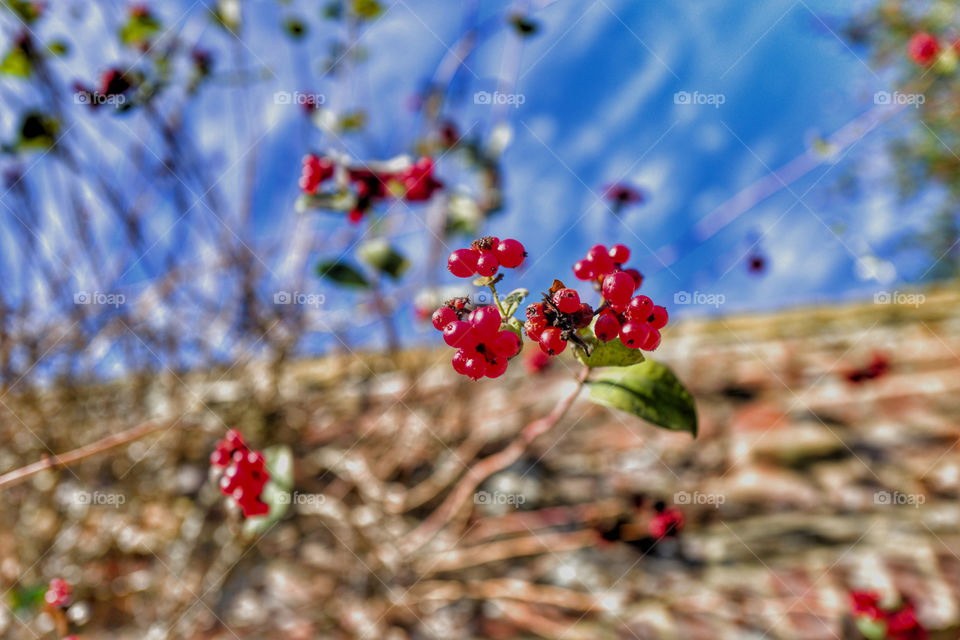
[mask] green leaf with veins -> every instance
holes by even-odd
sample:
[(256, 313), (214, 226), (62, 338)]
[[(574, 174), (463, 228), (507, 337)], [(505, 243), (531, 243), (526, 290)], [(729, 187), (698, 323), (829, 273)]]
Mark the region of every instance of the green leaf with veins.
[(587, 382), (591, 401), (636, 415), (655, 425), (669, 430), (682, 431), (697, 435), (698, 421), (693, 397), (668, 367), (648, 358), (642, 363), (626, 367), (612, 367), (599, 370), (593, 378)]

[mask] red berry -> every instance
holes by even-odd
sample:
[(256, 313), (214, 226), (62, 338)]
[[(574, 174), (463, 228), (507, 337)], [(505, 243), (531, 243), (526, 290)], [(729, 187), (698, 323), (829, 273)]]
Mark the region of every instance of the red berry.
[(628, 322), (620, 328), (620, 338), (623, 344), (629, 348), (634, 349), (640, 348), (647, 340), (652, 329), (646, 323)]
[(490, 277), (496, 274), (499, 267), (499, 262), (494, 252), (490, 251), (483, 253), (478, 259), (476, 268), (478, 275), (486, 277)]
[(661, 335), (659, 330), (651, 327), (649, 330), (648, 336), (640, 346), (641, 349), (648, 351), (653, 351), (658, 347), (661, 341)]
[(915, 63), (924, 66), (930, 66), (939, 52), (940, 46), (935, 37), (925, 32), (921, 32), (914, 35), (910, 40), (908, 46), (909, 55)]
[(622, 264), (628, 261), (631, 254), (629, 248), (621, 244), (617, 244), (610, 248), (608, 254), (615, 264)]
[(50, 606), (56, 608), (63, 608), (70, 604), (72, 591), (71, 585), (61, 578), (53, 578), (50, 582), (44, 597), (45, 602)]
[(454, 347), (470, 349), (477, 345), (478, 339), (477, 332), (470, 323), (463, 321), (454, 321), (447, 324), (443, 330), (444, 340), (449, 346)]
[(458, 349), (455, 353), (452, 359), (452, 364), (455, 371), (462, 375), (466, 375), (466, 363), (470, 356), (469, 356), (467, 351), (463, 349)]
[(472, 357), (467, 359), (463, 366), (465, 375), (475, 381), (483, 377), (485, 374), (487, 364), (483, 358), (478, 355), (477, 357)]
[(502, 376), (505, 372), (508, 365), (507, 357), (499, 357), (501, 358), (496, 358), (491, 361), (487, 362), (485, 369), (485, 375), (489, 378), (496, 378)]
[(603, 342), (607, 342), (615, 338), (619, 335), (621, 327), (619, 322), (615, 315), (611, 312), (605, 311), (598, 316), (594, 329), (596, 337)]
[(588, 260), (580, 260), (573, 265), (574, 276), (581, 280), (590, 280), (596, 278), (596, 269), (594, 263)]
[(518, 335), (510, 330), (503, 330), (498, 333), (492, 344), (491, 349), (494, 355), (499, 357), (506, 358), (512, 357), (519, 352), (521, 345), (521, 341)]
[(576, 313), (576, 324), (577, 328), (583, 328), (589, 325), (593, 318), (594, 313), (592, 307), (586, 303), (582, 303)]
[(432, 325), (438, 330), (442, 331), (447, 324), (458, 319), (457, 314), (452, 308), (446, 306), (442, 306), (435, 311), (432, 316)]
[(535, 303), (528, 305), (526, 311), (526, 315), (528, 319), (538, 320), (545, 320), (544, 309), (543, 303)]
[(524, 324), (524, 328), (529, 338), (535, 341), (539, 341), (543, 331), (546, 327), (546, 323), (545, 319), (540, 319), (536, 320), (532, 319), (528, 319)]
[(555, 327), (548, 327), (541, 333), (539, 341), (540, 347), (543, 352), (549, 355), (557, 355), (563, 351), (566, 347), (567, 343), (562, 337), (562, 333), (560, 329)]
[(661, 306), (654, 306), (649, 321), (652, 327), (656, 329), (660, 329), (667, 325), (668, 319), (668, 314), (666, 309)]
[(596, 274), (598, 276), (607, 274), (614, 270), (615, 266), (613, 260), (610, 256), (605, 246), (601, 245), (596, 245), (587, 252), (586, 260), (592, 263)]
[(627, 306), (626, 313), (629, 320), (637, 322), (647, 322), (653, 311), (654, 307), (652, 300), (648, 297), (644, 295), (640, 295), (631, 299)]
[(483, 339), (493, 336), (499, 329), (501, 324), (501, 316), (497, 308), (493, 306), (478, 307), (470, 313), (467, 320), (473, 325), (478, 338)]
[(631, 268), (623, 271), (630, 275), (634, 280), (636, 288), (638, 288), (642, 285), (643, 281), (643, 275), (636, 269)]
[(498, 260), (501, 265), (507, 268), (516, 268), (522, 263), (526, 254), (523, 246), (519, 241), (512, 239), (506, 239), (499, 242), (496, 246), (495, 252)]
[(620, 307), (628, 303), (635, 289), (634, 281), (632, 277), (624, 272), (616, 272), (606, 276), (603, 282), (602, 289), (603, 296), (613, 307)]
[(454, 276), (464, 278), (471, 277), (477, 273), (478, 253), (470, 249), (458, 249), (449, 255), (447, 268)]
[(570, 314), (579, 310), (580, 306), (580, 299), (578, 293), (572, 289), (566, 288), (558, 290), (554, 294), (552, 300), (554, 304), (562, 314)]

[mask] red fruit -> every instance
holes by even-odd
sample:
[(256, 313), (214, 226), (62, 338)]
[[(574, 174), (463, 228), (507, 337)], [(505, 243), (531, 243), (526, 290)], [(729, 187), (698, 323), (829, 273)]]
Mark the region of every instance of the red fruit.
[(619, 321), (613, 313), (605, 311), (598, 316), (594, 329), (596, 337), (603, 342), (607, 342), (615, 338), (619, 335), (621, 327)]
[(483, 253), (478, 259), (476, 268), (477, 272), (480, 276), (490, 277), (496, 274), (499, 267), (499, 262), (494, 252), (490, 251)]
[(654, 306), (649, 321), (652, 327), (656, 329), (660, 329), (667, 325), (668, 319), (668, 314), (666, 309), (661, 306)]
[(597, 276), (608, 274), (614, 270), (615, 265), (606, 248), (602, 245), (596, 245), (587, 252), (586, 260), (592, 263), (595, 272)]
[(328, 159), (309, 154), (303, 158), (302, 165), (302, 171), (299, 185), (304, 192), (308, 194), (315, 194), (320, 184), (330, 178), (334, 172), (334, 163)]
[(653, 351), (658, 347), (661, 341), (661, 335), (658, 329), (650, 327), (648, 335), (644, 342), (640, 346), (641, 349), (648, 351)]
[(519, 241), (512, 239), (504, 239), (496, 245), (495, 253), (500, 265), (509, 268), (516, 268), (522, 263), (526, 254), (524, 247)]
[(631, 254), (629, 248), (621, 244), (617, 244), (610, 248), (608, 254), (615, 264), (622, 264), (628, 261)]
[(567, 343), (562, 337), (562, 333), (560, 329), (555, 327), (549, 327), (544, 329), (540, 336), (539, 342), (541, 350), (548, 355), (557, 355), (563, 351), (566, 347)]
[(434, 191), (443, 187), (443, 184), (433, 177), (434, 164), (432, 158), (424, 157), (415, 164), (401, 172), (396, 178), (403, 184), (405, 191), (405, 199), (412, 202), (417, 201), (424, 201), (430, 199)]
[(491, 346), (492, 353), (496, 356), (504, 358), (509, 358), (515, 355), (519, 352), (521, 345), (521, 341), (518, 335), (510, 330), (499, 331)]
[(508, 365), (507, 357), (499, 357), (501, 358), (496, 358), (491, 361), (487, 362), (485, 369), (485, 375), (489, 378), (496, 378), (502, 376), (505, 372)]
[(580, 307), (580, 299), (578, 294), (575, 290), (568, 288), (558, 290), (554, 294), (552, 300), (554, 304), (561, 313), (570, 314), (578, 311)]
[(68, 606), (71, 600), (72, 589), (69, 583), (65, 580), (61, 578), (53, 578), (50, 582), (44, 597), (45, 602), (50, 606), (56, 608), (62, 608)]
[(631, 299), (626, 308), (626, 314), (629, 320), (637, 322), (647, 322), (654, 309), (654, 305), (651, 299), (647, 296), (643, 295), (639, 295)]
[(478, 253), (470, 249), (458, 249), (450, 254), (448, 258), (448, 269), (454, 276), (464, 278), (471, 277), (477, 273)]
[(524, 361), (525, 368), (529, 373), (536, 374), (544, 372), (550, 365), (553, 358), (539, 350), (533, 350), (528, 353), (530, 354)]
[(528, 305), (526, 311), (526, 315), (528, 319), (539, 320), (545, 320), (544, 309), (543, 303), (535, 303)]
[(636, 269), (631, 268), (623, 271), (630, 275), (634, 280), (636, 288), (638, 288), (642, 285), (643, 281), (643, 275)]
[(652, 329), (645, 323), (628, 322), (620, 328), (620, 338), (623, 344), (629, 348), (634, 349), (640, 348), (648, 338)]
[(590, 280), (596, 278), (596, 268), (593, 262), (588, 260), (580, 260), (573, 265), (574, 276), (581, 280)]
[(442, 306), (435, 311), (432, 316), (432, 323), (435, 329), (442, 331), (446, 325), (458, 319), (457, 314), (452, 308), (446, 306)]
[(914, 35), (910, 40), (908, 46), (908, 51), (910, 56), (915, 63), (924, 66), (929, 66), (934, 60), (940, 50), (940, 46), (935, 37), (925, 32), (921, 32)]
[(452, 359), (452, 364), (455, 371), (462, 375), (466, 375), (466, 363), (469, 358), (467, 350), (459, 349), (455, 353)]
[(616, 272), (606, 276), (603, 282), (602, 289), (603, 296), (613, 307), (618, 307), (626, 305), (629, 301), (635, 289), (634, 281), (632, 277), (624, 272)]
[(445, 343), (451, 347), (464, 348), (469, 349), (475, 347), (478, 341), (477, 333), (470, 323), (462, 321), (454, 321), (447, 324), (443, 329), (444, 339)]
[(593, 309), (588, 303), (581, 303), (575, 317), (577, 328), (583, 328), (588, 326), (592, 320), (594, 314)]
[(528, 319), (524, 324), (524, 328), (528, 336), (531, 340), (538, 341), (540, 340), (542, 333), (546, 327), (546, 321), (543, 319), (536, 320), (532, 319)]
[(487, 362), (482, 357), (478, 356), (476, 357), (472, 357), (467, 359), (463, 366), (464, 374), (465, 375), (475, 381), (480, 379), (485, 375)]
[(472, 324), (479, 338), (482, 340), (488, 337), (492, 337), (499, 329), (501, 324), (501, 316), (497, 308), (493, 306), (478, 307), (470, 313), (467, 320)]
[(667, 507), (655, 515), (649, 523), (649, 532), (653, 537), (658, 539), (675, 536), (682, 530), (684, 523), (684, 517), (681, 511), (673, 507)]

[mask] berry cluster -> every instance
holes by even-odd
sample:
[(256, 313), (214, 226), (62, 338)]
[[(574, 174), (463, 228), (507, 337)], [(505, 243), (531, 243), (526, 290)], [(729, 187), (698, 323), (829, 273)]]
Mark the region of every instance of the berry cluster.
[(266, 468), (264, 456), (259, 452), (249, 450), (236, 430), (230, 430), (223, 439), (217, 443), (215, 451), (211, 455), (210, 460), (212, 465), (226, 469), (220, 481), (221, 493), (233, 498), (241, 508), (245, 517), (249, 517), (265, 515), (269, 510), (269, 506), (261, 500), (262, 491), (270, 476)]
[[(397, 172), (381, 171), (368, 168), (347, 167), (345, 171), (346, 179), (353, 189), (355, 196), (355, 202), (348, 214), (349, 221), (355, 224), (360, 222), (367, 211), (375, 204), (395, 195), (409, 202), (417, 202), (429, 200), (435, 191), (442, 188), (443, 184), (433, 177), (434, 163), (430, 157), (425, 157)], [(333, 159), (309, 154), (303, 158), (302, 171), (299, 185), (302, 191), (310, 196), (316, 194), (321, 185), (329, 180), (334, 176), (336, 165)]]
[(631, 254), (629, 248), (621, 244), (615, 245), (608, 250), (605, 246), (597, 244), (590, 249), (585, 258), (575, 263), (573, 268), (575, 277), (581, 280), (602, 283), (608, 275), (622, 271), (631, 277), (635, 281), (634, 289), (640, 287), (643, 281), (643, 275), (636, 269), (622, 269), (622, 265), (628, 260)]
[(454, 276), (466, 278), (476, 275), (491, 277), (495, 275), (501, 266), (508, 268), (516, 268), (522, 264), (527, 254), (523, 246), (519, 241), (512, 239), (501, 240), (495, 237), (483, 237), (473, 242), (469, 248), (455, 250), (448, 258), (447, 268)]
[(850, 595), (852, 612), (856, 618), (863, 618), (872, 622), (882, 622), (885, 626), (884, 638), (888, 640), (924, 640), (928, 639), (928, 633), (918, 620), (916, 614), (916, 610), (912, 602), (905, 600), (899, 608), (895, 610), (881, 609), (880, 604), (880, 597), (878, 593), (870, 591), (852, 591)]
[(70, 604), (72, 596), (72, 590), (70, 585), (63, 578), (53, 578), (50, 582), (44, 597), (45, 602), (52, 608), (65, 608)]
[(558, 280), (549, 294), (545, 294), (542, 302), (530, 304), (526, 310), (527, 319), (523, 326), (529, 338), (537, 342), (544, 353), (551, 356), (557, 355), (565, 350), (568, 340), (583, 344), (577, 336), (577, 331), (588, 326), (592, 320), (595, 310), (589, 305), (580, 301), (579, 295), (575, 290), (564, 287)]
[(495, 306), (482, 306), (471, 309), (468, 301), (462, 297), (447, 302), (434, 312), (432, 319), (434, 328), (443, 332), (445, 343), (457, 349), (451, 361), (456, 372), (478, 381), (481, 377), (498, 378), (507, 370), (508, 359), (516, 355), (521, 349), (521, 340), (517, 333), (510, 329), (502, 329), (503, 320), (499, 311)]
[[(653, 351), (659, 346), (661, 339), (660, 330), (667, 324), (668, 314), (665, 307), (654, 305), (650, 298), (644, 295), (639, 295), (629, 299), (625, 307), (611, 306), (600, 310), (594, 329), (596, 337), (603, 342), (607, 342), (619, 336), (622, 343), (629, 348)], [(607, 280), (604, 280), (604, 297), (607, 298), (606, 287)], [(608, 280), (613, 277), (608, 275)]]

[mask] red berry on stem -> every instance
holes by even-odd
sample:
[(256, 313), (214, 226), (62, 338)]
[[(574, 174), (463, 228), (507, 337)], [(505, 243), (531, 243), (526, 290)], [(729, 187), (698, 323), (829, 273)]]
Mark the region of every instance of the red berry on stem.
[(554, 294), (552, 300), (554, 304), (561, 313), (569, 314), (578, 311), (580, 307), (580, 300), (579, 295), (575, 290), (568, 288), (558, 290)]
[(512, 239), (506, 239), (499, 242), (496, 246), (495, 252), (498, 260), (501, 265), (507, 268), (516, 268), (523, 262), (525, 255), (525, 250), (523, 246), (519, 241)]
[(590, 280), (596, 277), (596, 269), (594, 263), (588, 260), (580, 260), (573, 265), (574, 276), (581, 280)]
[(648, 335), (644, 341), (640, 346), (641, 349), (648, 351), (653, 351), (659, 346), (661, 339), (661, 335), (658, 329), (650, 327)]
[(630, 275), (634, 280), (636, 288), (638, 288), (642, 285), (643, 281), (643, 275), (636, 269), (631, 268), (623, 271)]
[(607, 274), (614, 270), (615, 266), (613, 260), (610, 256), (605, 246), (601, 245), (596, 245), (587, 252), (586, 260), (592, 263), (597, 276)]
[(562, 337), (562, 333), (560, 329), (555, 327), (549, 327), (544, 329), (540, 336), (539, 342), (541, 350), (550, 355), (556, 355), (562, 352), (566, 347), (567, 343)]
[(455, 353), (452, 359), (452, 364), (455, 371), (462, 375), (466, 375), (466, 363), (469, 358), (467, 351), (463, 349), (458, 349)]
[(483, 339), (492, 336), (499, 330), (501, 323), (501, 316), (497, 308), (493, 306), (478, 307), (470, 313), (467, 320), (472, 324), (479, 338)]
[(606, 311), (599, 315), (594, 326), (594, 331), (597, 338), (603, 342), (607, 342), (615, 338), (619, 335), (621, 327), (619, 321), (612, 312)]
[(470, 323), (462, 321), (454, 321), (447, 324), (443, 330), (444, 340), (450, 347), (467, 348), (471, 348), (475, 346), (477, 342), (477, 336), (475, 331)]
[(610, 248), (608, 254), (615, 264), (622, 264), (628, 261), (631, 254), (629, 248), (621, 244), (617, 244)]
[(476, 252), (470, 249), (458, 249), (450, 254), (448, 261), (448, 269), (454, 276), (464, 278), (471, 277), (477, 273), (477, 264), (479, 256)]
[(521, 345), (521, 341), (518, 335), (510, 330), (505, 330), (499, 332), (493, 342), (491, 348), (495, 356), (506, 358), (512, 357), (519, 352)]
[(648, 296), (642, 295), (638, 295), (631, 299), (627, 306), (626, 313), (628, 319), (637, 322), (647, 322), (653, 311), (654, 306), (652, 301)]
[(932, 63), (940, 50), (940, 46), (936, 38), (928, 33), (921, 32), (914, 35), (910, 40), (908, 46), (909, 55), (915, 63), (924, 66), (928, 66)]
[(477, 357), (472, 357), (467, 359), (463, 366), (465, 375), (475, 381), (480, 379), (485, 375), (486, 367), (486, 363), (484, 359), (478, 355)]
[(489, 251), (483, 253), (479, 258), (477, 262), (476, 269), (477, 273), (481, 276), (490, 277), (496, 274), (499, 267), (499, 262), (494, 252)]
[(496, 378), (502, 376), (505, 372), (507, 370), (508, 362), (506, 357), (500, 357), (486, 363), (485, 374), (487, 378)]
[(546, 321), (543, 319), (536, 320), (532, 319), (528, 319), (524, 324), (524, 328), (529, 338), (535, 341), (539, 341), (543, 331), (546, 327)]
[(620, 338), (624, 345), (632, 349), (636, 349), (640, 348), (648, 338), (651, 328), (646, 323), (628, 322), (620, 328)]
[(544, 309), (543, 303), (535, 303), (528, 305), (526, 311), (526, 315), (528, 319), (541, 319), (545, 320)]
[(435, 311), (432, 316), (432, 323), (435, 329), (442, 331), (446, 325), (458, 319), (456, 312), (451, 308), (446, 306), (442, 306)]
[(668, 319), (668, 314), (666, 309), (661, 306), (654, 306), (651, 315), (649, 322), (653, 328), (660, 329), (667, 325)]
[(629, 301), (635, 289), (633, 278), (629, 275), (623, 272), (616, 272), (606, 276), (603, 282), (602, 289), (603, 296), (613, 307), (620, 307), (626, 305)]
[(577, 328), (583, 328), (589, 325), (593, 318), (594, 313), (592, 307), (586, 303), (581, 303), (580, 307), (576, 313), (576, 324)]

